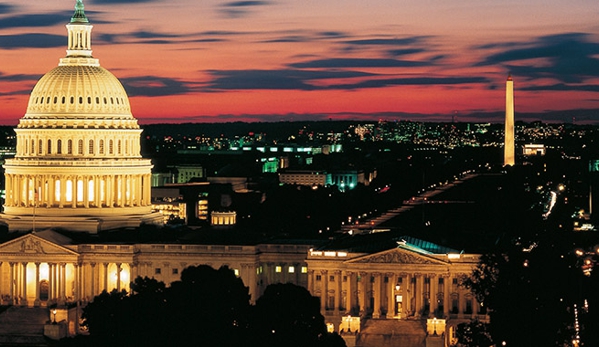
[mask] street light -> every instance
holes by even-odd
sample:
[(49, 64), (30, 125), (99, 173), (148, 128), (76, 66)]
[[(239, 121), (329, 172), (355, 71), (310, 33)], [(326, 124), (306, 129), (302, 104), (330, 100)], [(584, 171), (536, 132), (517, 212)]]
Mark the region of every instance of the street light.
[(52, 310), (53, 318), (53, 324), (57, 324), (56, 321), (56, 316), (57, 310), (55, 309)]

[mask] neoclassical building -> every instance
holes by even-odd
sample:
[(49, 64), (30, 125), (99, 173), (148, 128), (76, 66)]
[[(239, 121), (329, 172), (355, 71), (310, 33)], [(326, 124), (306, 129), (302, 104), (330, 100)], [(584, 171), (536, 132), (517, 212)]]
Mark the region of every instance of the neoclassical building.
[[(180, 272), (188, 266), (206, 264), (215, 267), (228, 266), (248, 286), (252, 301), (257, 300), (269, 284), (288, 282), (303, 286), (320, 299), (322, 312), (337, 331), (342, 330), (344, 317), (359, 317), (367, 320), (410, 321), (443, 320), (438, 331), (444, 331), (445, 324), (485, 315), (484, 308), (459, 283), (477, 264), (479, 256), (466, 254), (409, 237), (394, 238), (391, 233), (349, 236), (321, 247), (309, 243), (273, 241), (267, 244), (238, 245), (200, 244), (192, 240), (164, 242), (139, 242), (119, 232), (107, 239), (103, 232), (113, 229), (163, 223), (162, 215), (151, 210), (151, 161), (140, 156), (140, 129), (131, 112), (127, 95), (117, 78), (100, 66), (91, 49), (91, 26), (85, 15), (82, 0), (77, 0), (73, 17), (67, 25), (68, 37), (67, 56), (59, 60), (59, 65), (41, 78), (32, 91), (26, 113), (17, 126), (17, 155), (5, 162), (6, 199), (0, 221), (9, 227), (8, 239), (0, 245), (0, 303), (6, 305), (37, 306), (70, 303), (85, 303), (103, 291), (129, 290), (130, 281), (139, 276), (154, 278), (167, 284), (180, 279)], [(235, 213), (212, 214), (213, 224), (224, 225), (235, 223)], [(382, 247), (372, 240), (387, 241)], [(69, 325), (69, 332), (73, 334), (78, 330)]]
[(53, 303), (85, 302), (104, 291), (129, 290), (130, 282), (138, 276), (153, 278), (169, 284), (180, 279), (180, 272), (187, 267), (205, 264), (217, 268), (228, 266), (248, 286), (252, 301), (256, 300), (269, 284), (290, 282), (303, 286), (307, 286), (307, 272), (306, 255), (310, 246), (298, 244), (214, 245), (175, 243), (92, 243), (70, 238), (53, 230), (47, 229), (42, 231), (25, 234), (0, 245), (0, 296), (2, 305), (43, 306)]
[(47, 73), (38, 81), (31, 93), (26, 113), (15, 130), (17, 147), (15, 157), (5, 161), (6, 199), (0, 221), (8, 225), (11, 231), (57, 227), (94, 233), (103, 230), (127, 226), (138, 226), (142, 223), (160, 223), (160, 214), (151, 212), (151, 161), (140, 156), (140, 140), (141, 130), (131, 112), (127, 94), (117, 78), (101, 66), (98, 59), (92, 57), (91, 38), (92, 26), (85, 15), (82, 1), (78, 0), (71, 21), (66, 25), (68, 33), (68, 45), (65, 57), (60, 59), (58, 66)]
[[(349, 326), (348, 317), (359, 317), (378, 321), (385, 320), (419, 322), (427, 323), (426, 330), (421, 329), (422, 336), (438, 334), (446, 346), (454, 342), (453, 332), (457, 324), (471, 319), (488, 320), (485, 307), (461, 284), (463, 279), (471, 274), (478, 263), (480, 256), (476, 254), (468, 254), (409, 236), (391, 237), (387, 238), (376, 235), (357, 235), (350, 239), (349, 244), (341, 245), (332, 244), (316, 249), (310, 250), (307, 257), (308, 271), (308, 288), (311, 294), (320, 298), (321, 311), (328, 321), (333, 323), (337, 331), (343, 329), (347, 332)], [(362, 346), (383, 346), (384, 340), (378, 340), (370, 344), (363, 339)], [(406, 342), (406, 346), (419, 345)], [(353, 327), (354, 331), (361, 327)], [(394, 245), (388, 241), (395, 241)], [(433, 321), (437, 327), (432, 326)]]

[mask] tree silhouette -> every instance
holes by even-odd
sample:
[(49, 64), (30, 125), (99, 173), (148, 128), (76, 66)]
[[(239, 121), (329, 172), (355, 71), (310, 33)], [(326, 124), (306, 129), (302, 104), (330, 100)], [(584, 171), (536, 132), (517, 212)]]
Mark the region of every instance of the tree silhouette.
[(217, 270), (207, 265), (189, 267), (182, 271), (180, 281), (173, 282), (168, 288), (164, 283), (154, 279), (137, 277), (131, 285), (131, 293), (113, 291), (109, 293), (103, 292), (83, 309), (83, 317), (90, 336), (63, 340), (61, 345), (120, 346), (140, 345), (147, 346), (267, 346), (289, 346), (344, 347), (345, 343), (339, 335), (327, 333), (323, 317), (319, 311), (319, 301), (304, 288), (291, 284), (270, 285), (254, 307), (250, 306), (248, 289), (232, 270), (224, 266)]

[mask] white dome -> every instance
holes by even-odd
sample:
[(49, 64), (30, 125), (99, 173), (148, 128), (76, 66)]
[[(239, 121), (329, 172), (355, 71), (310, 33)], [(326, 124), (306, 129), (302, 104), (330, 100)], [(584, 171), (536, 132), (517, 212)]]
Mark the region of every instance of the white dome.
[(20, 121), (18, 128), (115, 128), (138, 128), (137, 121), (131, 113), (128, 97), (122, 85), (114, 75), (99, 65), (86, 65), (64, 64), (64, 60), (96, 60), (90, 59), (63, 58), (60, 65), (44, 75), (35, 86), (30, 97), (26, 114)]

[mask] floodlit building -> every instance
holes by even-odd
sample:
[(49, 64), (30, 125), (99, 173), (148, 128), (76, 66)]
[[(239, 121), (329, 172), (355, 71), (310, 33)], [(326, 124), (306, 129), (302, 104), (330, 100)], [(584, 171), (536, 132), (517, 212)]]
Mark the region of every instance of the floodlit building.
[(546, 153), (546, 146), (543, 144), (525, 144), (523, 147), (523, 155), (526, 156), (544, 156)]
[(11, 231), (58, 227), (94, 233), (103, 230), (127, 226), (135, 227), (143, 223), (161, 223), (161, 215), (151, 211), (151, 161), (140, 156), (140, 140), (141, 130), (131, 112), (127, 94), (117, 78), (101, 66), (98, 59), (92, 57), (91, 36), (92, 27), (84, 13), (82, 1), (78, 1), (74, 15), (67, 25), (68, 41), (66, 57), (60, 59), (58, 66), (47, 73), (38, 81), (31, 93), (26, 113), (15, 130), (17, 139), (16, 154), (14, 158), (6, 160), (4, 166), (7, 193), (3, 212), (0, 216), (0, 221), (8, 225)]
[[(354, 237), (350, 244), (337, 245), (333, 244), (310, 250), (307, 260), (308, 268), (308, 290), (315, 296), (320, 298), (321, 310), (326, 319), (339, 333), (348, 333), (347, 316), (371, 319), (374, 324), (361, 325), (360, 346), (375, 346), (384, 345), (387, 331), (380, 331), (381, 327), (395, 330), (406, 346), (423, 346), (422, 342), (427, 339), (426, 345), (437, 342), (440, 347), (455, 344), (455, 330), (458, 324), (474, 319), (488, 321), (485, 307), (476, 301), (474, 295), (461, 285), (462, 279), (470, 274), (479, 261), (479, 254), (468, 254), (409, 236), (398, 237), (394, 241), (379, 235), (369, 234)], [(410, 337), (416, 341), (409, 342)]]
[[(9, 229), (9, 240), (0, 245), (0, 302), (7, 305), (38, 306), (90, 300), (104, 290), (128, 290), (130, 281), (138, 276), (153, 277), (168, 284), (180, 278), (180, 271), (191, 265), (207, 264), (216, 268), (227, 266), (235, 271), (249, 288), (252, 300), (256, 300), (268, 284), (282, 282), (291, 282), (305, 286), (307, 278), (306, 255), (310, 245), (297, 244), (237, 245), (158, 244), (112, 241), (104, 244), (98, 234), (118, 228), (114, 235), (126, 233), (125, 229), (147, 224), (160, 224), (171, 215), (181, 218), (183, 209), (194, 208), (196, 218), (209, 220), (208, 204), (200, 183), (192, 204), (181, 203), (179, 189), (174, 186), (160, 196), (162, 204), (152, 213), (150, 160), (140, 157), (140, 129), (130, 110), (128, 98), (120, 82), (91, 56), (91, 25), (85, 15), (82, 0), (77, 0), (73, 17), (67, 26), (68, 34), (67, 57), (60, 60), (59, 66), (42, 77), (32, 91), (27, 111), (17, 127), (17, 152), (15, 158), (6, 160), (7, 198), (1, 220)], [(215, 213), (213, 223), (220, 225), (233, 225), (237, 219), (235, 213)], [(166, 204), (175, 200), (179, 205)]]
[[(129, 290), (130, 281), (139, 276), (154, 278), (167, 284), (180, 279), (180, 272), (188, 266), (205, 264), (218, 268), (226, 265), (248, 286), (252, 301), (257, 300), (269, 284), (290, 282), (307, 288), (321, 300), (321, 308), (331, 327), (341, 332), (344, 322), (355, 331), (364, 327), (350, 316), (376, 320), (415, 322), (417, 337), (429, 332), (431, 338), (443, 335), (445, 347), (451, 344), (451, 329), (458, 321), (483, 316), (482, 307), (459, 284), (459, 279), (470, 272), (478, 260), (477, 255), (467, 255), (410, 238), (399, 239), (390, 247), (375, 247), (369, 242), (361, 244), (367, 247), (323, 248), (299, 240), (247, 245), (200, 244), (191, 239), (166, 243), (135, 241), (137, 227), (144, 224), (162, 224), (165, 217), (194, 218), (224, 229), (237, 223), (237, 213), (223, 209), (229, 205), (226, 193), (220, 196), (222, 211), (209, 211), (206, 186), (227, 183), (237, 192), (247, 190), (247, 180), (243, 178), (164, 187), (154, 201), (157, 212), (152, 212), (151, 185), (151, 162), (140, 155), (140, 129), (131, 112), (127, 95), (121, 83), (91, 55), (91, 25), (85, 15), (82, 0), (77, 0), (73, 17), (68, 25), (68, 55), (60, 60), (59, 66), (43, 76), (32, 91), (26, 113), (17, 126), (17, 151), (15, 157), (5, 161), (6, 195), (4, 212), (0, 216), (0, 221), (8, 226), (9, 234), (0, 246), (0, 305), (43, 306), (57, 304), (66, 312), (67, 302), (84, 304), (103, 291)], [(280, 174), (282, 179), (294, 184), (327, 185), (331, 183), (331, 174), (317, 171), (297, 171)], [(337, 182), (366, 184), (373, 177), (357, 172), (344, 172)], [(69, 320), (69, 335), (78, 333), (78, 318)], [(108, 241), (102, 235), (115, 228)], [(407, 337), (398, 331), (395, 336), (403, 341)], [(185, 185), (189, 198), (180, 190)], [(377, 335), (366, 330), (363, 336)]]

